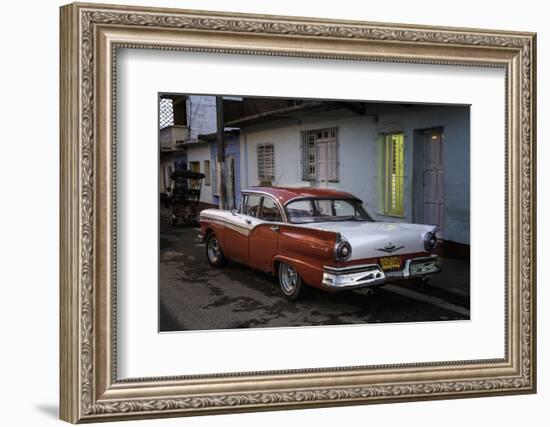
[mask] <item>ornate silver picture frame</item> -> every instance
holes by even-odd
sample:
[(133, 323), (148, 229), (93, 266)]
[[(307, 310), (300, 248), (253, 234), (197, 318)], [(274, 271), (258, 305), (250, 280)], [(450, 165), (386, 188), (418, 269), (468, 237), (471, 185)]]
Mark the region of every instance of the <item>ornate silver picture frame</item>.
[[(76, 3), (61, 7), (60, 68), (61, 203), (60, 236), (60, 418), (73, 423), (83, 422), (331, 406), (528, 393), (536, 391), (536, 220), (535, 143), (536, 35), (530, 33), (346, 21)], [(321, 368), (166, 377), (123, 379), (117, 377), (116, 282), (117, 255), (116, 212), (116, 61), (119, 48), (274, 56), (456, 66), (497, 67), (505, 71), (505, 176), (504, 247), (501, 252), (505, 260), (504, 357), (498, 359)]]

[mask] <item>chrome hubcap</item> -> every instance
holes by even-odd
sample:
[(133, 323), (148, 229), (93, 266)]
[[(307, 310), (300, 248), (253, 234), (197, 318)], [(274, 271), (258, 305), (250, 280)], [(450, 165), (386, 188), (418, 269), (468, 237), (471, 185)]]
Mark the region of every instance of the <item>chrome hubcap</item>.
[(281, 285), (285, 293), (290, 294), (296, 289), (298, 278), (298, 276), (295, 270), (292, 266), (285, 264), (281, 265)]
[(211, 261), (212, 261), (216, 262), (220, 255), (220, 248), (218, 240), (214, 237), (208, 240), (208, 255)]

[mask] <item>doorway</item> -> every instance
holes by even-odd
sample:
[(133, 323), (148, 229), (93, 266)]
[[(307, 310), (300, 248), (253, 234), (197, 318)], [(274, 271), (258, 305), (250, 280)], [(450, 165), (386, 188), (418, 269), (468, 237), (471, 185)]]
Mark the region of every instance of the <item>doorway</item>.
[(414, 151), (415, 151), (414, 166), (414, 191), (413, 218), (414, 222), (424, 224), (437, 225), (441, 226), (436, 236), (441, 239), (444, 237), (445, 224), (444, 163), (444, 137), (443, 128), (433, 128), (429, 129), (415, 130)]

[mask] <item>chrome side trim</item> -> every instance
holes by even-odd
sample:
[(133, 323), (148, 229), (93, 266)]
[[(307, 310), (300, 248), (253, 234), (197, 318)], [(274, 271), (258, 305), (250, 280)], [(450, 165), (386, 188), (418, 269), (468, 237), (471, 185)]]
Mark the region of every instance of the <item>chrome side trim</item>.
[(248, 228), (244, 226), (230, 222), (229, 220), (217, 218), (217, 217), (210, 216), (207, 214), (200, 214), (200, 220), (204, 220), (227, 227), (243, 235), (248, 236), (253, 227)]

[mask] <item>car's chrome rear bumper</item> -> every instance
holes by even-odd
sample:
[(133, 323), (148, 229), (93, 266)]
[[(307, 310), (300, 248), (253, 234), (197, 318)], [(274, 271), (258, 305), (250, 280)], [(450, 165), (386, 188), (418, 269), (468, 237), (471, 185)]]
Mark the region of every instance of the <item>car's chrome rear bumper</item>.
[(427, 275), (436, 273), (440, 271), (437, 254), (431, 256), (414, 258), (406, 260), (402, 270), (384, 271), (379, 264), (369, 264), (337, 268), (328, 266), (324, 267), (322, 283), (323, 287), (335, 290), (359, 288), (383, 284), (391, 281), (422, 277)]

